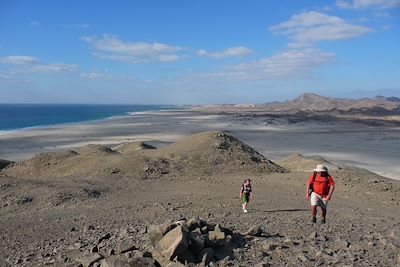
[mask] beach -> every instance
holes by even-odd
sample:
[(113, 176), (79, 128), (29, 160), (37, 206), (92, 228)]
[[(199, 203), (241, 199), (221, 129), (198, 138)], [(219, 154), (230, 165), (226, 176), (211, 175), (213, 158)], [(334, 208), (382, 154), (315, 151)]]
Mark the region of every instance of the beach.
[(283, 120), (273, 120), (269, 118), (246, 116), (236, 116), (229, 114), (210, 113), (185, 109), (138, 112), (126, 116), (101, 120), (47, 127), (43, 127), (12, 131), (5, 131), (0, 134), (0, 158), (15, 161), (25, 160), (40, 152), (53, 151), (71, 149), (88, 144), (104, 144), (113, 147), (125, 142), (138, 141), (145, 141), (157, 147), (162, 147), (178, 140), (188, 134), (211, 130), (216, 131), (224, 131), (242, 140), (273, 161), (286, 157), (293, 153), (298, 153), (308, 156), (321, 156), (337, 164), (352, 165), (363, 168), (389, 178), (400, 180), (400, 169), (398, 165), (400, 146), (400, 127), (368, 126), (360, 123), (342, 122), (308, 122), (294, 123)]

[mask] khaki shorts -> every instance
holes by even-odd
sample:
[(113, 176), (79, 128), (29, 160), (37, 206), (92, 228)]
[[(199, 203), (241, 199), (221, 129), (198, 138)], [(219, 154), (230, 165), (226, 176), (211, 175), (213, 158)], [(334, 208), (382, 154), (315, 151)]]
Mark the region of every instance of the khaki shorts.
[(323, 209), (327, 209), (327, 201), (323, 200), (322, 196), (319, 195), (314, 192), (312, 192), (311, 195), (311, 206), (319, 206)]

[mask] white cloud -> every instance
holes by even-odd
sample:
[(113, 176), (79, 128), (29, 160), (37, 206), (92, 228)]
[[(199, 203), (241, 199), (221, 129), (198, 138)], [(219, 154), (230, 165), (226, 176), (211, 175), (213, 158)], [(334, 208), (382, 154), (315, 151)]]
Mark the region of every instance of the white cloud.
[(0, 59), (0, 63), (2, 64), (21, 65), (35, 64), (39, 62), (39, 61), (37, 58), (29, 56), (11, 55), (12, 56), (1, 57)]
[(41, 24), (37, 21), (32, 21), (28, 24), (32, 27), (37, 27)]
[(31, 72), (42, 73), (64, 73), (73, 72), (77, 71), (78, 67), (77, 65), (73, 64), (56, 63), (52, 63), (50, 64), (42, 64), (33, 66), (27, 70)]
[(78, 66), (73, 64), (55, 63), (51, 63), (49, 64), (43, 63), (38, 59), (34, 57), (30, 56), (11, 55), (11, 56), (0, 57), (0, 63), (3, 64), (17, 65), (20, 66), (12, 71), (15, 73), (50, 73), (75, 72), (78, 68)]
[(4, 74), (0, 73), (0, 79), (11, 79), (11, 76)]
[(96, 80), (134, 80), (135, 78), (131, 76), (125, 75), (119, 75), (110, 73), (107, 71), (89, 71), (91, 72), (84, 73), (80, 73), (79, 77), (83, 79)]
[(133, 63), (147, 63), (156, 61), (165, 62), (170, 62), (179, 60), (188, 56), (179, 54), (184, 48), (177, 46), (171, 46), (166, 44), (158, 43), (134, 42), (124, 42), (114, 36), (105, 34), (100, 39), (94, 36), (87, 36), (80, 39), (90, 44), (95, 51), (93, 55), (101, 59), (105, 59), (117, 61), (125, 61)]
[(160, 62), (172, 62), (180, 60), (189, 57), (186, 55), (168, 54), (164, 54), (166, 55), (159, 55), (158, 58)]
[(90, 25), (86, 23), (81, 23), (77, 24), (62, 24), (59, 26), (63, 27), (68, 28), (73, 28), (86, 29), (90, 27)]
[(76, 24), (72, 25), (72, 27), (77, 28), (85, 29), (90, 27), (90, 25), (88, 24), (82, 23), (84, 24)]
[(229, 57), (242, 57), (247, 56), (253, 53), (254, 52), (250, 49), (246, 47), (238, 46), (240, 47), (231, 47), (219, 52), (209, 52), (205, 50), (199, 50), (197, 51), (197, 55), (207, 57), (218, 59)]
[(266, 57), (254, 62), (240, 64), (228, 66), (222, 71), (214, 73), (206, 74), (207, 77), (226, 78), (236, 80), (255, 80), (278, 79), (286, 79), (302, 77), (309, 72), (323, 64), (324, 64), (333, 60), (335, 56), (333, 53), (324, 52), (314, 49), (310, 49), (296, 50), (292, 49), (292, 50), (285, 51), (274, 55), (270, 57)]
[(273, 34), (286, 36), (293, 41), (289, 46), (295, 48), (310, 46), (322, 41), (334, 41), (355, 38), (367, 33), (372, 32), (372, 29), (361, 25), (352, 24), (338, 17), (327, 15), (323, 13), (312, 11), (293, 15), (290, 19), (275, 26), (270, 27), (269, 29)]
[(374, 17), (379, 18), (391, 18), (392, 16), (389, 12), (385, 12), (379, 11), (378, 12), (374, 12), (373, 15)]
[(340, 0), (336, 1), (336, 6), (340, 8), (349, 9), (366, 9), (370, 8), (379, 9), (387, 9), (400, 7), (400, 0), (355, 0), (349, 1), (343, 0)]

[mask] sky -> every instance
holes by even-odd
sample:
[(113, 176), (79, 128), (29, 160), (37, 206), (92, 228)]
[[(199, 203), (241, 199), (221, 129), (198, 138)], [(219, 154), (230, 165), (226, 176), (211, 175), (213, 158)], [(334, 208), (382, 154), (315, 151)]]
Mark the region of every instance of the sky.
[(176, 0), (114, 1), (42, 0), (38, 1), (0, 0), (0, 103), (86, 103), (119, 104), (205, 104), (228, 103), (262, 103), (292, 99), (303, 93), (311, 92), (330, 97), (341, 98), (359, 98), (379, 95), (400, 97), (400, 0), (355, 0), (309, 1), (293, 0), (267, 1), (261, 0), (243, 1), (239, 0), (199, 1)]

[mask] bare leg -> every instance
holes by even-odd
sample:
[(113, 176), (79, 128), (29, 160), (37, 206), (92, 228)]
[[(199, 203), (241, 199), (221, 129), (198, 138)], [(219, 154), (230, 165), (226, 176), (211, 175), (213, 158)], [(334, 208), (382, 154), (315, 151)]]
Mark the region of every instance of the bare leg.
[(243, 206), (243, 211), (246, 212), (247, 212), (247, 204), (249, 203), (245, 202), (242, 206)]
[(322, 223), (325, 223), (326, 222), (326, 218), (327, 210), (326, 209), (322, 209)]
[(315, 205), (311, 206), (312, 221), (314, 223), (316, 223), (317, 207), (318, 206), (313, 206)]

